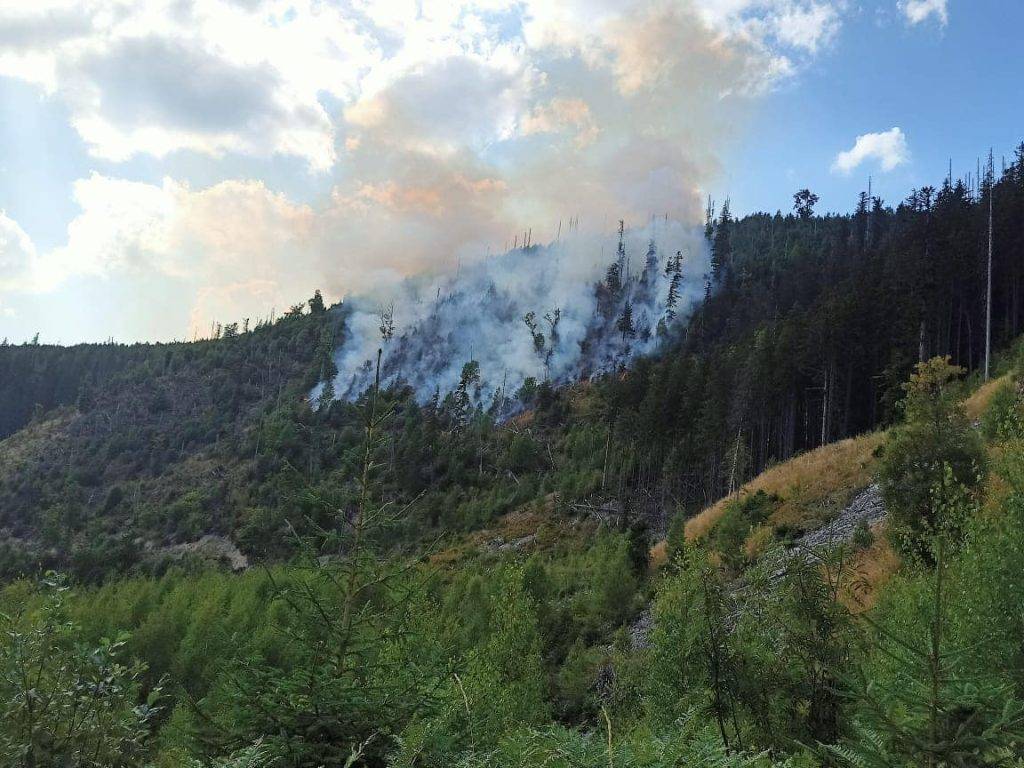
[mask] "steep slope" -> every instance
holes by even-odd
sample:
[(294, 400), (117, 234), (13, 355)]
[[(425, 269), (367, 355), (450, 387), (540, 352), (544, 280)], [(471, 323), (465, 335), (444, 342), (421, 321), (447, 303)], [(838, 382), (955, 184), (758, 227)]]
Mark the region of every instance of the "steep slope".
[[(318, 316), (292, 317), (232, 338), (188, 344), (48, 348), (31, 345), (0, 348), (0, 363), (5, 371), (4, 388), (17, 393), (17, 403), (5, 411), (12, 426), (36, 391), (30, 422), (0, 442), (0, 524), (4, 545), (0, 571), (14, 572), (30, 567), (73, 563), (80, 573), (97, 576), (108, 570), (132, 566), (144, 549), (194, 539), (205, 533), (229, 533), (240, 505), (260, 497), (260, 488), (252, 486), (254, 466), (259, 463), (263, 421), (299, 400), (315, 377), (316, 354), (321, 336), (339, 322), (325, 313)], [(53, 376), (61, 383), (51, 387), (37, 385)]]

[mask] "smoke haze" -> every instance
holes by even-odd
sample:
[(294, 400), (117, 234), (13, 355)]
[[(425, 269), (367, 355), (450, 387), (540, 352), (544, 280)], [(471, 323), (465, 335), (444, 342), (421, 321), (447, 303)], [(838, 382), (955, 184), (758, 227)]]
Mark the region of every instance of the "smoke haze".
[[(65, 242), (44, 247), (13, 217), (0, 215), (2, 312), (44, 319), (37, 295), (60, 290), (63, 304), (78, 301), (104, 323), (121, 316), (142, 316), (150, 339), (208, 333), (211, 323), (267, 316), (322, 288), (329, 300), (382, 291), (413, 275), (439, 275), (486, 253), (505, 252), (517, 234), (532, 228), (535, 243), (555, 240), (559, 221), (578, 216), (583, 234), (609, 235), (620, 218), (635, 228), (653, 215), (691, 224), (700, 218), (702, 191), (719, 170), (717, 152), (763, 95), (799, 71), (836, 32), (842, 3), (804, 0), (504, 0), (321, 3), (313, 0), (197, 0), (128, 4), (113, 0), (41, 0), (37, 3), (0, 3), (0, 27), (18, 30), (16, 45), (0, 34), (0, 74), (30, 83), (63, 109), (92, 170), (67, 182), (74, 204)], [(73, 327), (87, 327), (88, 312)]]
[[(332, 383), (336, 396), (352, 399), (362, 394), (373, 381), (373, 362), (378, 348), (383, 348), (383, 383), (408, 383), (421, 403), (458, 388), (465, 363), (479, 363), (479, 381), (473, 383), (471, 395), (480, 406), (513, 397), (528, 378), (566, 382), (613, 370), (637, 355), (649, 352), (677, 327), (704, 292), (708, 268), (706, 245), (701, 230), (663, 219), (652, 221), (644, 230), (624, 232), (621, 250), (618, 236), (582, 235), (570, 230), (554, 244), (520, 248), (461, 267), (456, 274), (432, 280), (407, 280), (392, 297), (356, 298), (348, 302), (344, 342), (334, 356), (338, 372)], [(317, 401), (323, 389), (320, 384), (310, 396)], [(382, 323), (389, 332), (382, 338)], [(509, 407), (499, 401), (499, 411)]]

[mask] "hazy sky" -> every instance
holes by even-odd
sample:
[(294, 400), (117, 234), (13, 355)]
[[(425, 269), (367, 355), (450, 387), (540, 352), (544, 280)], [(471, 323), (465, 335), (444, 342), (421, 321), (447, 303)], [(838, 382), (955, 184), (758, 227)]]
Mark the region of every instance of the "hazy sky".
[(207, 334), (211, 324), (278, 313), (321, 287), (329, 299), (385, 286), (401, 276), (502, 250), (529, 227), (536, 242), (555, 236), (559, 221), (579, 215), (582, 230), (610, 230), (619, 217), (639, 226), (653, 214), (698, 221), (705, 196), (731, 197), (737, 211), (787, 209), (793, 190), (810, 185), (828, 209), (849, 210), (870, 173), (886, 199), (943, 177), (949, 157), (963, 171), (990, 145), (1007, 154), (1024, 135), (1021, 47), (1015, 37), (1024, 22), (1024, 3), (984, 0), (510, 0), (392, 2), (308, 0), (0, 0), (0, 336), (19, 341), (39, 332), (43, 341), (172, 339)]

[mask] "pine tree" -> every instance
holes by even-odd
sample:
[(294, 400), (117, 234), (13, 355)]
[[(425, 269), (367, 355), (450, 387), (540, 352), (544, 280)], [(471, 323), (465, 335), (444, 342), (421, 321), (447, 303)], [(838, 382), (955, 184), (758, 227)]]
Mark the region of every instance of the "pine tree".
[(676, 307), (681, 297), (682, 271), (682, 255), (678, 250), (676, 256), (666, 265), (666, 274), (671, 276), (668, 294), (666, 301), (666, 307), (665, 318), (669, 323), (677, 317)]
[(524, 315), (523, 321), (530, 333), (533, 346), (535, 353), (539, 356), (543, 356), (546, 344), (546, 340), (544, 334), (538, 330), (539, 326), (537, 321), (535, 312), (531, 311)]
[(382, 307), (378, 310), (379, 324), (378, 328), (383, 342), (388, 342), (393, 338), (395, 326), (394, 321), (394, 304), (393, 302), (386, 307)]
[[(630, 279), (629, 259), (626, 250), (624, 240), (624, 220), (620, 220), (618, 230), (618, 240), (616, 258), (616, 269), (615, 271), (619, 288), (628, 284)], [(618, 289), (613, 292), (617, 293)]]
[(622, 277), (620, 263), (617, 261), (610, 264), (606, 272), (605, 281), (605, 286), (612, 297), (618, 296), (622, 289)]
[(717, 284), (727, 280), (732, 262), (732, 247), (731, 240), (733, 223), (730, 210), (730, 203), (728, 199), (723, 204), (721, 214), (714, 231), (711, 250), (712, 281)]
[(333, 377), (323, 382), (320, 394), (317, 400), (317, 409), (321, 411), (328, 409), (336, 398), (336, 394)]
[(675, 273), (672, 277), (669, 288), (668, 296), (666, 302), (666, 309), (665, 316), (668, 321), (674, 320), (677, 315), (675, 308), (679, 300), (681, 280), (681, 274)]
[(793, 195), (794, 203), (793, 207), (801, 220), (809, 220), (813, 216), (815, 204), (819, 201), (819, 197), (806, 188), (799, 191)]
[(617, 322), (616, 327), (622, 336), (623, 342), (628, 337), (634, 336), (636, 330), (634, 325), (632, 304), (627, 301), (624, 306), (622, 313)]

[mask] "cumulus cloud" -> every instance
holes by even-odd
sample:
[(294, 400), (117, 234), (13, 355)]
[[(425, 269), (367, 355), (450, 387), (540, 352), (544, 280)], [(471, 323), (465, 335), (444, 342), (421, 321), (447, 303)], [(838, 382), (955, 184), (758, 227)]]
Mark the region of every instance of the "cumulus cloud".
[(36, 250), (30, 238), (19, 225), (2, 210), (0, 210), (0, 289), (8, 289), (30, 284), (36, 264)]
[(833, 173), (848, 174), (865, 162), (877, 160), (882, 171), (887, 172), (909, 161), (909, 152), (905, 135), (898, 126), (887, 131), (865, 134), (857, 137), (853, 147), (837, 154), (832, 166)]
[(839, 11), (835, 5), (824, 3), (811, 3), (803, 6), (792, 4), (782, 9), (775, 20), (776, 34), (780, 40), (794, 47), (803, 49), (811, 53), (816, 53), (819, 48), (831, 42), (838, 32), (840, 25)]
[(227, 0), (173, 0), (128, 4), (115, 0), (42, 0), (31, 3), (0, 3), (0, 73), (35, 83), (67, 104), (73, 125), (95, 156), (119, 162), (143, 153), (161, 157), (178, 150), (191, 150), (215, 156), (231, 151), (254, 156), (289, 155), (304, 159), (312, 170), (325, 171), (335, 163), (335, 125), (321, 98), (322, 93), (341, 99), (355, 95), (362, 73), (379, 59), (379, 42), (338, 7), (310, 0), (238, 3)]
[(302, 297), (309, 269), (321, 271), (313, 245), (313, 213), (308, 207), (291, 203), (257, 181), (226, 181), (199, 191), (167, 178), (160, 186), (95, 175), (76, 182), (74, 196), (82, 212), (69, 224), (67, 244), (40, 256), (36, 280), (45, 287), (82, 275), (172, 278), (193, 288), (192, 332), (201, 330), (212, 321), (264, 315), (274, 306), (283, 307)]
[(314, 0), (162, 0), (147, 2), (51, 0), (6, 4), (0, 0), (0, 73), (30, 81), (66, 104), (72, 124), (94, 156), (120, 163), (141, 154), (170, 159), (175, 152), (297, 157), (313, 171), (331, 173), (331, 193), (307, 205), (287, 199), (258, 179), (226, 180), (197, 190), (171, 178), (151, 185), (94, 173), (73, 188), (81, 213), (70, 223), (66, 245), (35, 257), (35, 288), (82, 275), (165, 275), (192, 285), (194, 327), (294, 302), (318, 286), (335, 298), (380, 286), (395, 277), (440, 269), (502, 249), (532, 228), (535, 243), (554, 237), (560, 220), (579, 216), (584, 229), (607, 233), (621, 217), (630, 225), (666, 213), (684, 222), (700, 219), (701, 189), (718, 170), (717, 146), (762, 95), (804, 68), (836, 36), (846, 2), (818, 0), (490, 0), (324, 3)]
[(941, 26), (948, 25), (948, 15), (947, 0), (901, 0), (900, 7), (909, 23), (915, 25), (926, 21), (934, 16)]

